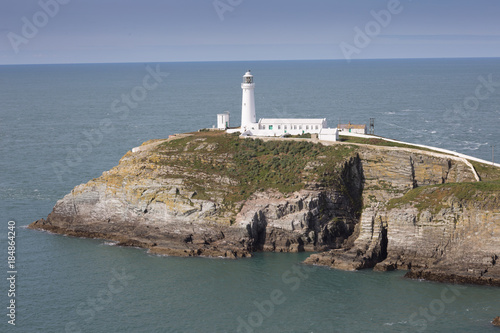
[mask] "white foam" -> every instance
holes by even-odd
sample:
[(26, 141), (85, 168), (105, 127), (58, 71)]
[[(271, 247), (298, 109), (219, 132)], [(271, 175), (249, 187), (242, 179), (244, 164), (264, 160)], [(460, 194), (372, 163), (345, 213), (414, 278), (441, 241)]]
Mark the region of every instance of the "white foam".
[(421, 109), (404, 109), (400, 111), (407, 112), (419, 112), (423, 110)]

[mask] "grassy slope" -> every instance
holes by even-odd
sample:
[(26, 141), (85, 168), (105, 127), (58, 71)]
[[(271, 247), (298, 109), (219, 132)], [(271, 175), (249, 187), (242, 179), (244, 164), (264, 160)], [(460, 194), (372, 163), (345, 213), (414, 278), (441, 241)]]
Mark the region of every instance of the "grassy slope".
[(449, 207), (448, 199), (452, 197), (462, 202), (467, 201), (481, 203), (485, 205), (489, 203), (496, 203), (500, 192), (500, 168), (472, 161), (471, 162), (482, 180), (481, 182), (475, 182), (453, 183), (430, 186), (419, 187), (408, 192), (402, 197), (391, 200), (388, 204), (389, 209), (399, 207), (411, 203), (421, 211), (426, 210), (431, 208), (434, 213), (438, 212), (443, 208)]
[[(340, 166), (347, 158), (355, 155), (356, 147), (346, 145), (338, 146), (326, 146), (303, 141), (299, 142), (290, 140), (265, 141), (258, 139), (241, 139), (236, 135), (230, 135), (215, 131), (213, 132), (196, 132), (191, 136), (163, 143), (157, 149), (157, 154), (162, 157), (156, 161), (157, 164), (173, 166), (177, 170), (182, 170), (182, 177), (186, 180), (184, 184), (197, 191), (197, 198), (206, 199), (210, 198), (209, 190), (217, 188), (221, 189), (225, 192), (224, 201), (230, 204), (246, 199), (255, 191), (273, 188), (283, 193), (290, 193), (304, 188), (308, 182), (317, 182), (324, 186), (333, 186), (338, 179)], [(213, 179), (231, 179), (231, 184), (216, 183)], [(210, 175), (204, 179), (200, 179), (200, 174)], [(177, 176), (170, 173), (169, 177)]]
[(374, 145), (378, 146), (393, 147), (407, 148), (416, 149), (424, 151), (433, 151), (433, 150), (412, 145), (395, 142), (388, 141), (374, 137), (372, 138), (365, 138), (350, 136), (340, 135), (339, 138), (341, 142), (360, 144)]
[(435, 214), (439, 212), (442, 208), (450, 208), (450, 204), (449, 199), (454, 198), (462, 202), (474, 202), (486, 205), (496, 202), (496, 198), (500, 192), (500, 181), (487, 181), (485, 182), (478, 182), (456, 183), (444, 184), (419, 187), (408, 192), (403, 196), (399, 198), (393, 199), (388, 203), (387, 208), (389, 209), (402, 207), (407, 204), (411, 204), (420, 211), (429, 210)]
[[(446, 202), (448, 198), (454, 197), (462, 201), (467, 200), (482, 201), (492, 199), (494, 194), (500, 192), (500, 168), (490, 165), (480, 163), (474, 161), (470, 161), (476, 170), (482, 181), (471, 183), (456, 183), (419, 187), (408, 192), (402, 197), (391, 200), (387, 206), (389, 209), (399, 207), (411, 203), (420, 210), (428, 209), (432, 207), (433, 212), (438, 212), (440, 209), (448, 206)], [(348, 143), (364, 144), (393, 147), (410, 148), (428, 151), (432, 150), (405, 144), (387, 141), (376, 138), (362, 138), (347, 136), (340, 136), (341, 141)]]
[(492, 165), (484, 164), (473, 161), (469, 161), (474, 167), (475, 169), (482, 181), (500, 181), (500, 168)]
[[(197, 192), (196, 197), (200, 199), (210, 199), (212, 190), (217, 189), (224, 193), (224, 201), (229, 207), (239, 201), (247, 199), (255, 191), (273, 188), (283, 193), (288, 193), (302, 189), (310, 182), (315, 182), (323, 186), (339, 186), (340, 166), (348, 158), (356, 155), (356, 147), (349, 145), (327, 146), (304, 141), (280, 140), (265, 141), (258, 139), (241, 139), (236, 135), (230, 135), (220, 132), (196, 132), (191, 136), (166, 142), (157, 147), (157, 152), (161, 158), (155, 160), (156, 164), (167, 165), (183, 171), (178, 175), (170, 173), (169, 177), (177, 177), (185, 179), (185, 185)], [(388, 204), (388, 208), (400, 207), (406, 204), (411, 203), (420, 210), (432, 208), (437, 211), (446, 206), (446, 200), (452, 196), (460, 200), (485, 200), (493, 193), (500, 192), (500, 168), (486, 165), (471, 161), (483, 181), (475, 183), (455, 183), (420, 187), (410, 191), (400, 198), (391, 200)], [(369, 139), (347, 137), (346, 142), (420, 149), (413, 146), (389, 142), (375, 138)], [(213, 179), (230, 179), (229, 183), (222, 184)], [(199, 178), (203, 174), (211, 177)]]

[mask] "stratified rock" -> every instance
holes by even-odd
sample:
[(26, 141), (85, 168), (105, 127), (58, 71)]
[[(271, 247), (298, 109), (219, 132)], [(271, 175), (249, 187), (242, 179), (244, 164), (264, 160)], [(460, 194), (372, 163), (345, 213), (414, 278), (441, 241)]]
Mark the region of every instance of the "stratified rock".
[[(320, 250), (340, 247), (353, 231), (359, 215), (352, 204), (354, 188), (360, 201), (361, 186), (360, 163), (355, 154), (337, 159), (339, 167), (352, 184), (351, 192), (344, 189), (326, 188), (314, 180), (316, 176), (310, 167), (292, 181), (302, 185), (302, 189), (285, 194), (270, 188), (257, 189), (244, 200), (235, 202), (227, 199), (239, 190), (240, 181), (236, 174), (224, 170), (234, 168), (234, 155), (238, 152), (221, 146), (225, 144), (236, 144), (243, 140), (229, 136), (196, 134), (198, 135), (181, 135), (174, 139), (149, 142), (123, 156), (118, 166), (106, 172), (100, 177), (78, 186), (57, 203), (47, 219), (34, 222), (29, 227), (73, 236), (99, 238), (116, 241), (121, 245), (143, 247), (155, 254), (181, 256), (208, 256), (229, 258), (248, 257), (255, 251), (291, 252)], [(324, 164), (321, 160), (316, 163), (316, 167)], [(351, 148), (340, 148), (350, 153)], [(311, 147), (301, 143), (302, 148)], [(321, 148), (331, 150), (336, 148)]]

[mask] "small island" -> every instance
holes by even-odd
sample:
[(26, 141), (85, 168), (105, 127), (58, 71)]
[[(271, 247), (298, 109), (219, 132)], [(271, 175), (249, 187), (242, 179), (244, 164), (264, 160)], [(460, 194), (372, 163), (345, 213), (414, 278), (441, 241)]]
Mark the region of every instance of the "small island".
[(85, 184), (79, 185), (57, 203), (47, 219), (34, 222), (29, 227), (67, 235), (113, 240), (120, 244), (148, 248), (151, 253), (182, 256), (248, 257), (255, 251), (317, 251), (305, 263), (350, 270), (374, 267), (379, 270), (409, 269), (407, 276), (432, 280), (500, 286), (500, 267), (497, 263), (500, 247), (500, 169), (494, 166), (472, 162), (453, 156), (376, 139), (340, 138), (345, 140), (336, 143), (304, 138), (240, 138), (238, 134), (228, 134), (222, 131), (200, 131), (147, 142), (125, 155), (117, 166)]
[(291, 129), (276, 125), (292, 119), (274, 119), (268, 122), (256, 123), (253, 101), (253, 79), (248, 71), (244, 77), (242, 111), (247, 113), (240, 128), (229, 128), (229, 116), (218, 115), (218, 128), (201, 130), (197, 132), (173, 135), (166, 139), (149, 141), (125, 154), (117, 166), (85, 184), (77, 186), (57, 203), (47, 218), (32, 223), (29, 227), (67, 235), (111, 240), (118, 244), (146, 248), (152, 253), (161, 255), (222, 257), (226, 258), (249, 257), (256, 251), (290, 252), (305, 251), (315, 252), (304, 263), (346, 270), (370, 268), (382, 271), (401, 269), (408, 270), (406, 277), (447, 282), (500, 286), (500, 167), (428, 147), (417, 146), (367, 135), (339, 135), (339, 128), (329, 129), (321, 118), (318, 124), (307, 128), (310, 132), (273, 134), (278, 129), (282, 131)]

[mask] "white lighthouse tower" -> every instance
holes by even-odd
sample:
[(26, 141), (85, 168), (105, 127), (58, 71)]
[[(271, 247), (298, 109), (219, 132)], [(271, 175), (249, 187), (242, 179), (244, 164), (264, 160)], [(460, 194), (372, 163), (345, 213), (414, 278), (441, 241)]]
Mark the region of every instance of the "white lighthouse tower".
[(241, 129), (245, 131), (251, 129), (256, 126), (256, 120), (255, 103), (254, 92), (255, 84), (253, 81), (253, 76), (249, 69), (243, 77), (243, 81), (241, 85), (242, 91), (242, 101), (241, 124)]

